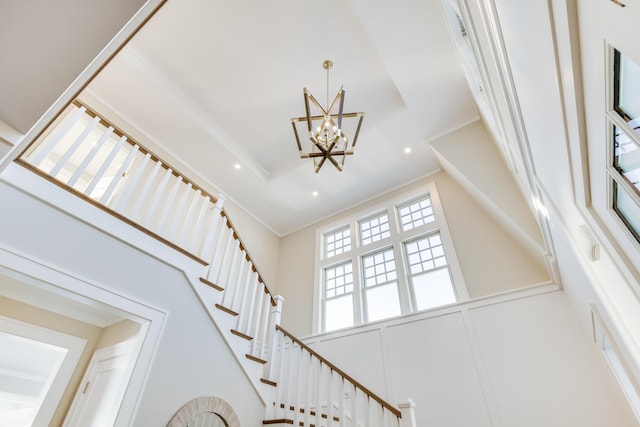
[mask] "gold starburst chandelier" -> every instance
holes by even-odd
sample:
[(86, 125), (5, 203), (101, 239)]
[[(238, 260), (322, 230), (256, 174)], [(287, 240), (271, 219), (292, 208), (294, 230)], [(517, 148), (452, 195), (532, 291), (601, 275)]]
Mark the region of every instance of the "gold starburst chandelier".
[[(343, 113), (345, 93), (342, 85), (332, 103), (329, 105), (329, 73), (334, 63), (330, 60), (324, 60), (323, 67), (327, 73), (327, 102), (324, 109), (312, 94), (305, 88), (303, 90), (306, 116), (302, 117), (292, 118), (291, 121), (301, 159), (312, 158), (316, 174), (324, 164), (328, 160), (341, 172), (347, 155), (353, 155), (355, 146), (360, 130), (364, 114), (363, 112), (351, 113)], [(308, 152), (304, 152), (299, 136), (298, 127), (299, 123), (306, 123), (310, 147)], [(343, 119), (353, 119), (358, 121), (352, 141), (343, 131)], [(317, 113), (312, 115), (310, 106), (315, 106)]]

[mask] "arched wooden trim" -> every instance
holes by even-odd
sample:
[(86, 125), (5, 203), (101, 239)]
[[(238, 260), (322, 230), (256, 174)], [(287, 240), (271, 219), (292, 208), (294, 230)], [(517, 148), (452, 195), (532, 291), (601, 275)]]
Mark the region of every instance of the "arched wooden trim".
[(191, 419), (200, 413), (205, 412), (212, 412), (217, 414), (223, 418), (228, 427), (240, 427), (240, 423), (237, 415), (231, 406), (225, 401), (217, 397), (199, 397), (188, 402), (179, 409), (169, 422), (167, 427), (185, 427)]

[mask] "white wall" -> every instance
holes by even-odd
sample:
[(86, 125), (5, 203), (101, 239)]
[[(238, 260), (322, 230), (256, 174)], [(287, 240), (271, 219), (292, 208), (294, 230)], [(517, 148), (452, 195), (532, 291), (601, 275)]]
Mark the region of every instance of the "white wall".
[(360, 211), (389, 198), (396, 197), (430, 181), (435, 181), (467, 289), (471, 299), (547, 282), (549, 278), (548, 273), (500, 225), (453, 180), (445, 172), (429, 177), (325, 220), (285, 237), (281, 240), (276, 293), (280, 294), (285, 298), (282, 325), (298, 336), (312, 335), (313, 287), (315, 273), (314, 265), (315, 247), (315, 229), (337, 221), (341, 216)]
[(595, 344), (591, 343), (573, 314), (566, 297), (562, 292), (554, 291), (491, 305), (468, 306), (433, 317), (415, 316), (410, 323), (385, 322), (375, 327), (364, 327), (352, 331), (309, 338), (306, 342), (367, 386), (392, 402), (401, 402), (410, 396), (416, 403), (417, 423), (422, 426), (568, 427), (637, 426), (634, 416), (624, 399)]
[[(231, 354), (225, 342), (191, 289), (184, 273), (172, 266), (90, 226), (2, 182), (0, 186), (0, 198), (3, 202), (0, 218), (3, 247), (55, 268), (96, 286), (167, 313), (152, 362), (149, 366), (137, 366), (135, 371), (146, 373), (146, 379), (140, 395), (134, 419), (125, 425), (165, 425), (176, 411), (189, 400), (201, 396), (217, 396), (228, 401), (239, 415), (242, 425), (258, 425), (264, 414), (264, 407), (241, 368)], [(91, 208), (78, 199), (75, 206), (66, 205), (75, 213)], [(46, 193), (53, 199), (59, 189), (51, 186)], [(196, 277), (202, 267), (198, 265), (189, 273)], [(127, 392), (127, 399), (136, 398), (136, 393)], [(136, 235), (137, 231), (130, 229), (129, 234)], [(182, 264), (193, 262), (182, 259)], [(104, 215), (96, 210), (96, 216)], [(54, 283), (64, 287), (66, 283)]]
[(141, 0), (107, 0), (93, 1), (63, 0), (52, 2), (45, 0), (32, 0), (28, 2), (17, 2), (9, 0), (1, 0), (0, 5), (0, 49), (3, 67), (0, 83), (0, 91), (3, 95), (0, 104), (0, 120), (25, 134), (83, 70), (98, 54), (145, 2)]

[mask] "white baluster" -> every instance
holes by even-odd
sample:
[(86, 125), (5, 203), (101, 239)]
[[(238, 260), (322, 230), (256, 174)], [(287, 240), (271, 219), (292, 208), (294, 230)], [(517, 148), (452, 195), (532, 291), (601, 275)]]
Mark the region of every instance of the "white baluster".
[(279, 351), (280, 353), (278, 359), (279, 359), (278, 366), (277, 384), (276, 399), (275, 401), (276, 405), (276, 409), (279, 409), (279, 405), (283, 402), (285, 393), (285, 364), (286, 340), (287, 342), (286, 336), (280, 331), (278, 331), (278, 340), (280, 344)]
[(357, 426), (359, 421), (358, 404), (358, 395), (359, 395), (358, 391), (359, 391), (355, 384), (352, 384), (351, 405), (351, 425), (355, 427)]
[(229, 231), (226, 224), (226, 219), (220, 215), (217, 215), (215, 211), (213, 222), (217, 221), (215, 243), (212, 247), (212, 251), (211, 260), (207, 276), (208, 280), (214, 280), (214, 276), (217, 276), (221, 258), (224, 253), (224, 248), (223, 248), (227, 241), (225, 238), (228, 235)]
[(223, 276), (223, 270), (227, 267), (228, 259), (229, 255), (233, 249), (233, 245), (235, 244), (235, 240), (233, 235), (233, 231), (229, 228), (227, 222), (225, 233), (226, 237), (224, 245), (221, 246), (221, 250), (222, 256), (220, 262), (217, 266), (216, 277), (214, 283), (224, 287), (224, 285), (221, 281)]
[(292, 405), (291, 396), (292, 398), (292, 391), (293, 373), (292, 367), (294, 364), (294, 358), (295, 354), (294, 347), (294, 342), (288, 338), (288, 347), (287, 352), (286, 365), (283, 366), (286, 377), (284, 386), (285, 388), (285, 392), (283, 396), (283, 402), (285, 406), (284, 417), (286, 418), (290, 409), (289, 409)]
[(197, 209), (198, 204), (202, 201), (201, 192), (198, 188), (195, 192), (191, 191), (191, 201), (187, 210), (186, 216), (181, 228), (181, 231), (175, 241), (183, 247), (185, 246), (185, 242), (189, 234), (193, 235), (193, 217)]
[[(203, 254), (197, 251), (201, 245), (197, 244), (202, 241), (203, 238), (201, 229), (203, 225), (204, 219), (208, 210), (210, 206), (212, 206), (209, 196), (207, 194), (202, 201), (201, 206), (198, 213), (194, 226), (191, 233), (191, 239), (186, 242), (186, 247), (197, 255), (202, 257)], [(205, 236), (208, 234), (205, 229)]]
[[(304, 355), (306, 368), (305, 369), (304, 375), (299, 376), (304, 379), (302, 383), (304, 387), (304, 425), (306, 426), (310, 425), (311, 421), (311, 408), (313, 399), (311, 387), (315, 384), (313, 381), (313, 360), (314, 358), (312, 354), (305, 350)], [(277, 296), (276, 299), (277, 302)]]
[(166, 200), (163, 204), (164, 206), (162, 209), (158, 223), (157, 230), (162, 234), (168, 237), (169, 233), (161, 233), (169, 216), (169, 214), (173, 209), (174, 205), (173, 203), (180, 187), (182, 183), (182, 176), (177, 176), (169, 194)]
[(84, 141), (92, 130), (93, 130), (99, 121), (99, 117), (94, 117), (87, 127), (83, 130), (73, 143), (56, 164), (49, 173), (51, 177), (56, 177), (70, 158)]
[(249, 334), (250, 327), (253, 316), (253, 307), (255, 296), (256, 287), (254, 285), (253, 275), (255, 274), (250, 263), (245, 263), (246, 266), (244, 276), (241, 280), (243, 290), (242, 295), (242, 300), (240, 304), (241, 316), (241, 326), (242, 330)]
[[(217, 230), (219, 234), (218, 238), (222, 238), (224, 224), (220, 219), (222, 206), (225, 199), (220, 195), (219, 195), (213, 208), (212, 218), (208, 228), (207, 234), (203, 243), (203, 247), (201, 252), (205, 258), (211, 252), (215, 234)], [(214, 261), (215, 250), (210, 256), (210, 260), (208, 276), (209, 276), (213, 267), (215, 260)]]
[(254, 355), (260, 354), (258, 348), (260, 336), (260, 328), (264, 310), (266, 309), (264, 296), (258, 283), (257, 298), (257, 309), (254, 322), (254, 325), (252, 329), (252, 335), (254, 338), (252, 341), (251, 349), (251, 353)]
[(246, 266), (251, 269), (250, 263), (246, 259), (246, 252), (242, 251), (238, 246), (237, 253), (237, 264), (234, 269), (229, 279), (233, 284), (234, 288), (234, 291), (231, 297), (230, 307), (237, 311), (235, 308), (237, 305), (242, 293), (244, 292), (243, 285), (241, 280), (242, 274)]
[(324, 380), (323, 371), (323, 367), (325, 366), (320, 359), (318, 359), (316, 377), (316, 390), (315, 421), (315, 425), (319, 427), (322, 420), (321, 416), (322, 400), (322, 393)]
[(90, 182), (87, 187), (84, 191), (84, 194), (91, 197), (92, 194), (95, 188), (102, 178), (106, 171), (122, 148), (127, 139), (124, 134), (114, 146), (105, 160), (100, 167), (95, 175)]
[[(232, 280), (235, 285), (235, 290), (232, 296), (230, 304), (231, 308), (241, 314), (242, 303), (244, 295), (247, 291), (243, 278), (244, 278), (246, 271), (251, 270), (251, 264), (246, 261), (244, 257), (240, 257), (239, 261), (238, 266)], [(240, 321), (241, 319), (239, 315), (238, 322), (238, 326), (240, 329)], [(240, 252), (240, 256), (244, 254), (244, 252)]]
[(370, 400), (371, 400), (367, 394), (363, 394), (363, 403), (364, 425), (369, 426), (370, 426)]
[(90, 163), (95, 157), (99, 150), (103, 147), (105, 143), (112, 134), (114, 130), (110, 125), (106, 130), (101, 136), (97, 143), (95, 144), (82, 161), (70, 179), (67, 183), (69, 186), (74, 187), (77, 182), (84, 172)]
[(258, 274), (254, 272), (249, 268), (245, 287), (246, 287), (245, 297), (246, 299), (246, 303), (242, 310), (246, 313), (243, 320), (243, 328), (249, 336), (253, 336), (251, 331), (253, 319), (254, 319), (256, 308), (256, 293), (259, 291), (256, 285), (256, 281), (253, 276)]
[(141, 221), (141, 224), (150, 228), (151, 228), (151, 224), (150, 224), (152, 216), (155, 212), (160, 199), (162, 195), (163, 195), (169, 180), (173, 173), (172, 169), (168, 167), (165, 172), (163, 177), (157, 189), (155, 189), (153, 198), (148, 208), (146, 213)]
[(173, 218), (167, 235), (171, 240), (175, 241), (176, 237), (175, 235), (177, 226), (180, 222), (186, 203), (187, 197), (191, 194), (192, 183), (188, 182), (185, 189), (183, 189), (179, 200), (172, 213)]
[(147, 153), (143, 158), (142, 162), (138, 166), (127, 181), (125, 190), (122, 196), (116, 205), (115, 210), (119, 212), (124, 212), (128, 200), (136, 187), (139, 180), (151, 157), (151, 153)]
[(139, 147), (135, 144), (130, 151), (127, 157), (111, 181), (107, 189), (103, 195), (100, 199), (100, 204), (107, 205), (118, 184), (127, 170), (134, 160), (135, 156), (138, 151)]
[(59, 142), (70, 130), (85, 112), (87, 108), (83, 107), (79, 107), (70, 117), (65, 118), (61, 126), (52, 137), (47, 139), (38, 147), (29, 160), (32, 165), (38, 167), (42, 162)]
[(327, 396), (327, 408), (326, 412), (327, 416), (327, 426), (329, 426), (333, 418), (333, 399), (334, 395), (333, 388), (334, 377), (334, 373), (333, 369), (329, 369), (328, 375)]
[(296, 375), (294, 400), (295, 412), (296, 416), (294, 419), (294, 425), (299, 425), (304, 419), (303, 408), (302, 391), (304, 384), (303, 380), (304, 378), (304, 356), (305, 350), (299, 345), (297, 352), (297, 365), (295, 368)]
[(232, 282), (233, 273), (235, 269), (239, 257), (238, 254), (240, 253), (238, 245), (234, 238), (230, 249), (232, 254), (232, 258), (230, 263), (227, 269), (226, 277), (220, 279), (220, 283), (223, 283), (223, 287), (225, 288), (224, 294), (222, 300), (225, 307), (232, 308), (230, 302), (236, 289), (236, 283)]
[[(143, 202), (147, 197), (147, 195), (151, 189), (151, 188), (162, 165), (162, 161), (156, 161), (154, 166), (150, 174), (146, 179), (139, 196), (134, 204), (133, 208), (131, 210), (131, 217), (135, 219), (142, 224), (142, 221), (137, 219)], [(158, 191), (159, 189), (158, 187), (153, 191)]]
[[(260, 348), (259, 357), (263, 359), (267, 358), (267, 350), (266, 345), (268, 332), (270, 313), (272, 305), (272, 300), (271, 295), (267, 292), (265, 292), (265, 297), (264, 308), (262, 314), (261, 326), (260, 331)], [(266, 290), (266, 286), (263, 285), (263, 290), (267, 291)]]
[(338, 407), (339, 427), (345, 427), (346, 417), (346, 413), (345, 406), (346, 408), (345, 399), (345, 379), (342, 375), (338, 375)]
[(275, 373), (273, 365), (273, 361), (275, 360), (278, 345), (277, 341), (279, 334), (276, 326), (280, 325), (284, 298), (279, 295), (275, 296), (276, 306), (271, 308), (271, 312), (269, 328), (269, 334), (270, 340), (268, 344), (270, 355), (267, 357), (268, 363), (266, 367), (267, 378), (272, 379)]
[(384, 427), (384, 407), (377, 402), (375, 403), (376, 407), (376, 422), (377, 426), (382, 427)]

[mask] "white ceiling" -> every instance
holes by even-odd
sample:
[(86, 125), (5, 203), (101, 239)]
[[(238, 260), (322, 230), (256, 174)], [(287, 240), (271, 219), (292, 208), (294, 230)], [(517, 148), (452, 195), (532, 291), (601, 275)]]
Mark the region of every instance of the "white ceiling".
[[(428, 141), (479, 119), (438, 0), (366, 1), (311, 1), (277, 0), (273, 1), (169, 0), (88, 87), (86, 98), (97, 100), (113, 114), (113, 119), (124, 127), (133, 126), (141, 137), (141, 143), (161, 155), (175, 157), (168, 162), (198, 183), (203, 179), (257, 217), (279, 235), (285, 235), (329, 215), (440, 169)], [(334, 61), (330, 84), (331, 99), (343, 83), (346, 90), (345, 111), (365, 111), (365, 117), (354, 155), (346, 159), (344, 172), (338, 172), (329, 162), (315, 175), (310, 160), (300, 160), (289, 118), (304, 115), (302, 88), (307, 87), (323, 104), (326, 98), (326, 75), (321, 63), (328, 58)]]

